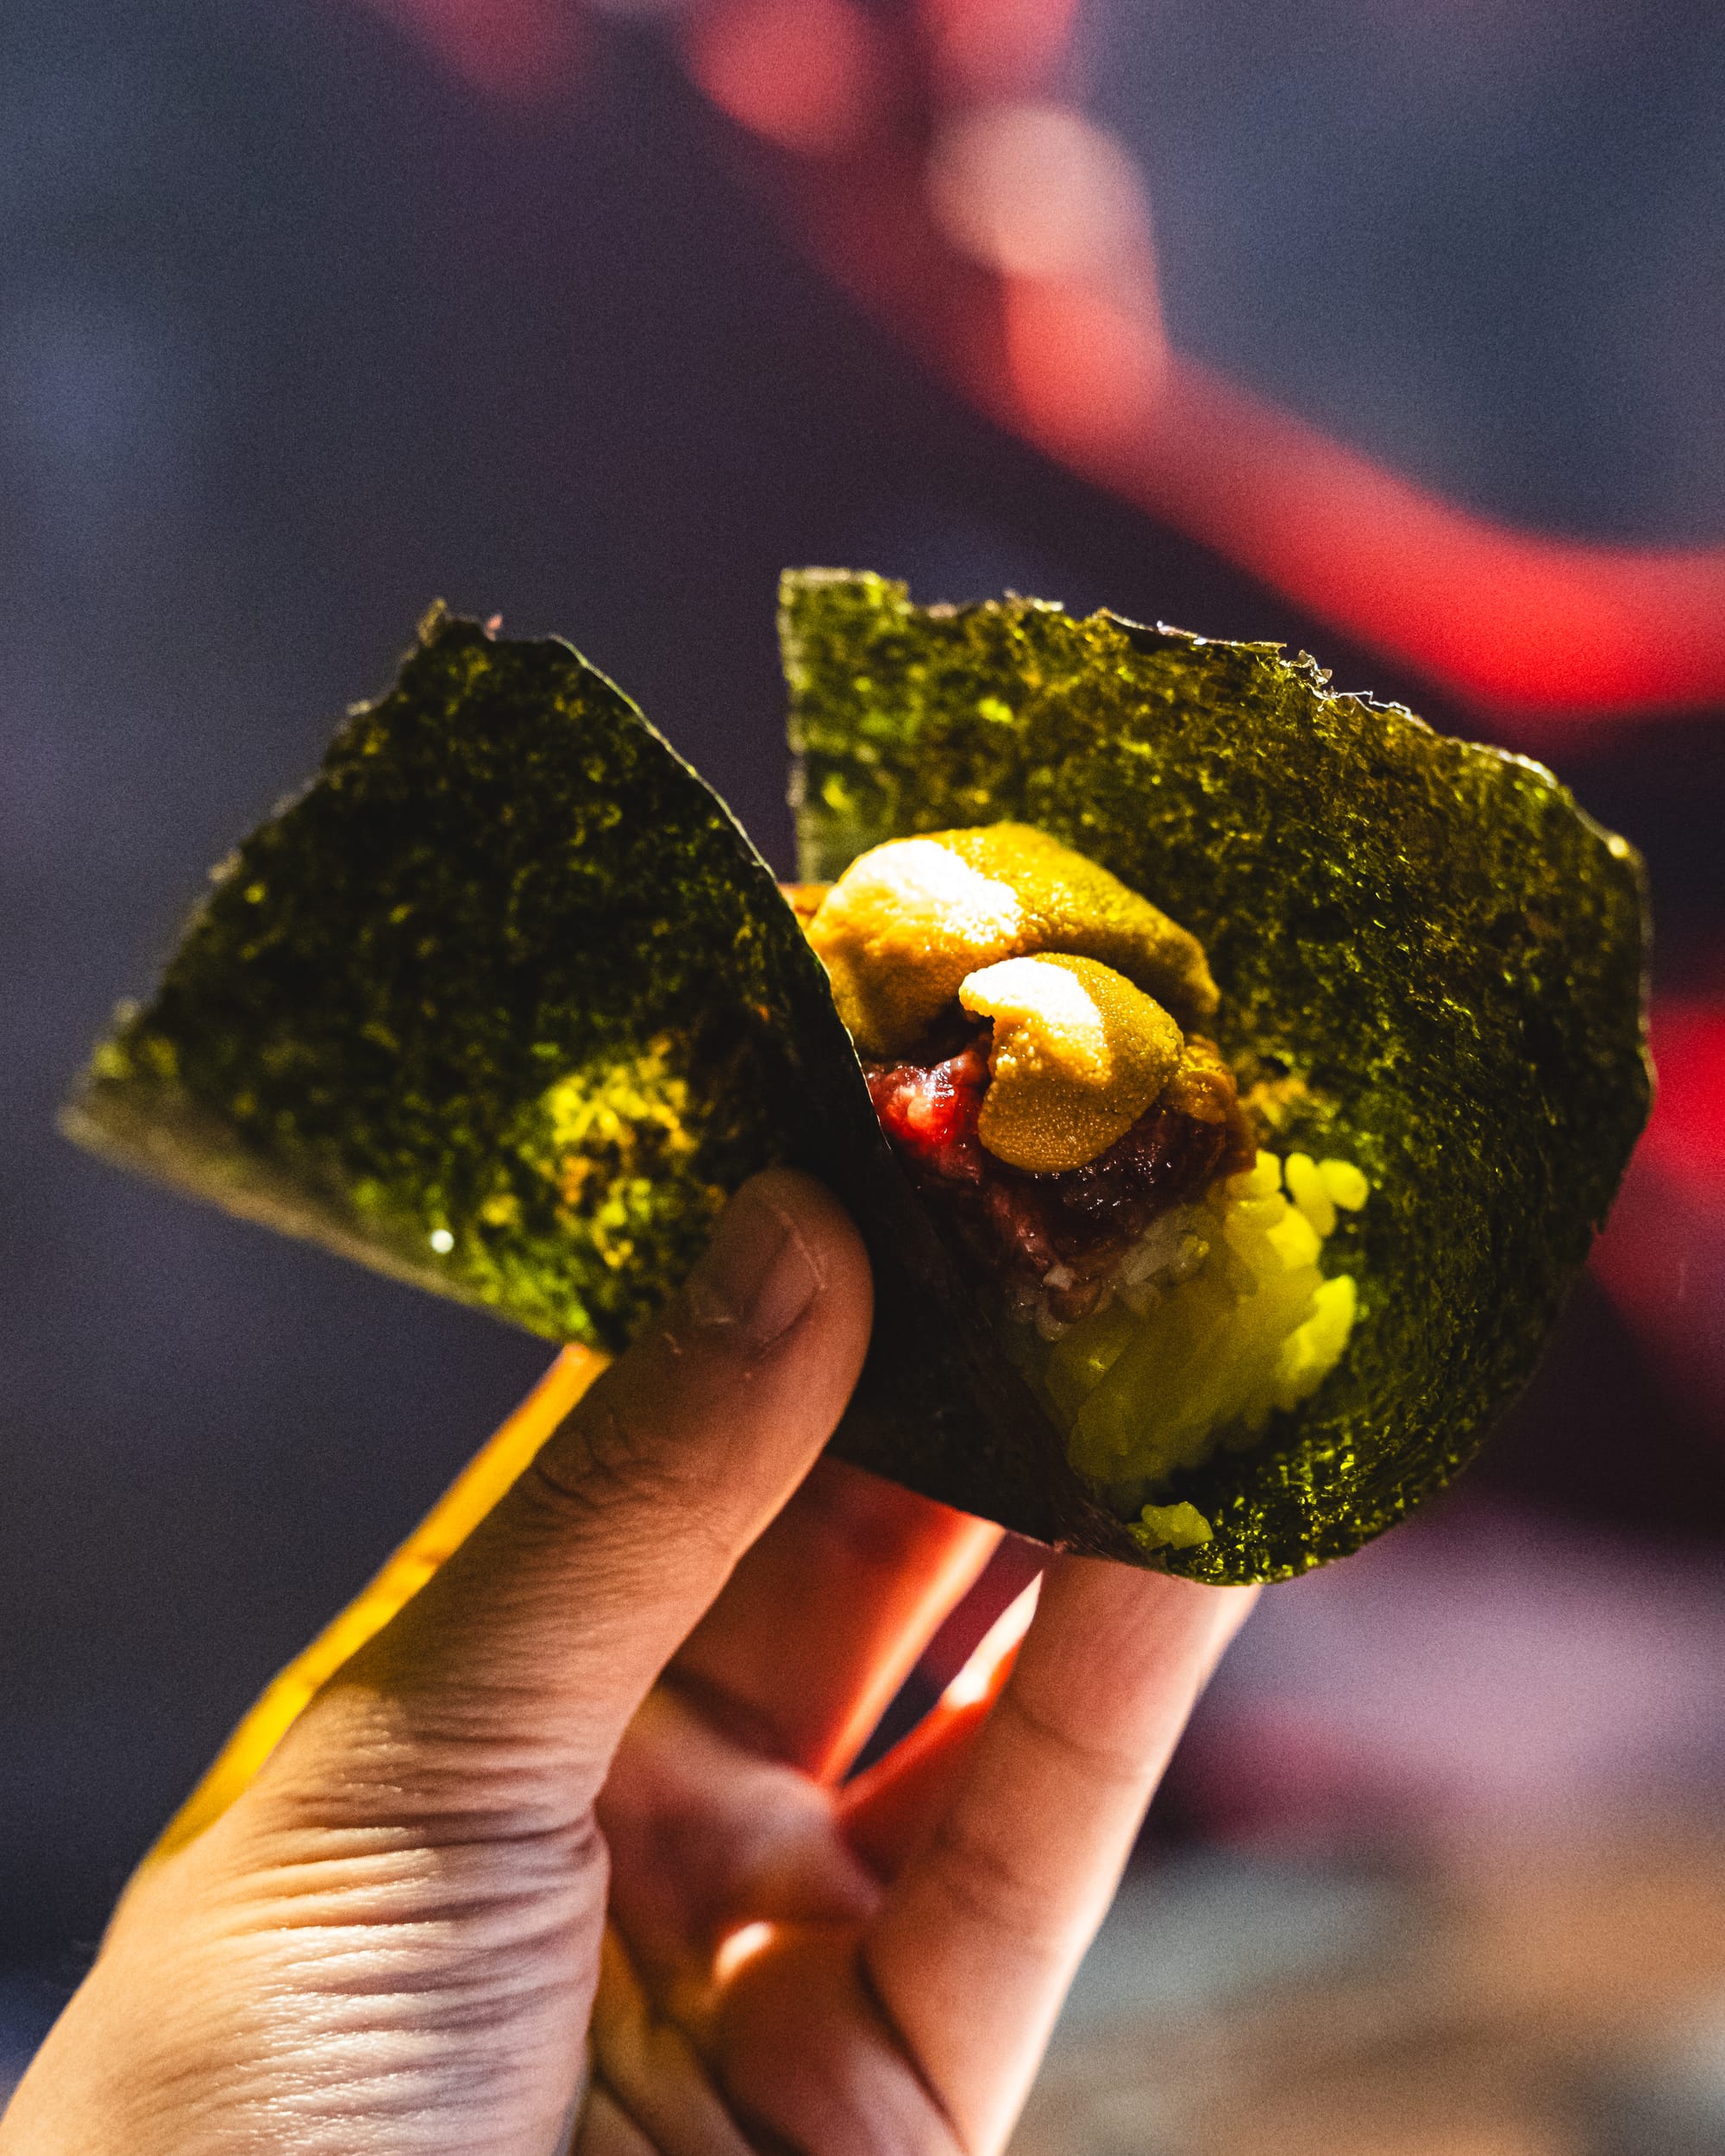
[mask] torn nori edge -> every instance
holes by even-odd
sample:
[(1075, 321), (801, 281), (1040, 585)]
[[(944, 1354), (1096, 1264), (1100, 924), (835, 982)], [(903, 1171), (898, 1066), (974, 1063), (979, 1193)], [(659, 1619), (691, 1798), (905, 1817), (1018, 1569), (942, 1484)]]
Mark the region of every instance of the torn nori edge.
[[(1214, 1030), (1246, 1088), (1262, 1081), (1278, 1146), (1350, 1158), (1368, 1173), (1371, 1198), (1326, 1244), (1326, 1270), (1356, 1275), (1360, 1313), (1345, 1360), (1302, 1408), (1275, 1418), (1264, 1444), (1176, 1477), (1166, 1501), (1189, 1500), (1213, 1524), (1210, 1544), (1156, 1556), (1167, 1569), (1217, 1583), (1281, 1577), (1357, 1548), (1451, 1479), (1531, 1374), (1563, 1298), (1604, 1217), (1650, 1104), (1644, 1005), (1645, 888), (1639, 856), (1587, 817), (1546, 770), (1526, 759), (1440, 736), (1403, 710), (1329, 692), (1315, 663), (1270, 645), (1228, 644), (1016, 599), (961, 609), (912, 607), (903, 586), (874, 576), (814, 571), (785, 579), (781, 621), (792, 695), (802, 875), (828, 881), (860, 851), (896, 836), (1016, 818), (1047, 830), (1164, 907), (1203, 941), (1224, 1000)], [(1107, 1538), (1076, 1488), (1050, 1539)]]
[(223, 863), (146, 1009), (123, 1011), (64, 1119), (80, 1143), (242, 1214), (557, 1338), (618, 1351), (685, 1277), (728, 1193), (761, 1166), (787, 1160), (821, 1173), (858, 1217), (875, 1265), (878, 1316), (869, 1363), (837, 1448), (948, 1501), (1051, 1535), (1067, 1475), (1060, 1443), (1014, 1374), (888, 1150), (823, 973), (764, 864), (723, 804), (611, 683), (561, 641), (512, 642), (434, 611), (393, 691), (350, 715), (311, 786)]

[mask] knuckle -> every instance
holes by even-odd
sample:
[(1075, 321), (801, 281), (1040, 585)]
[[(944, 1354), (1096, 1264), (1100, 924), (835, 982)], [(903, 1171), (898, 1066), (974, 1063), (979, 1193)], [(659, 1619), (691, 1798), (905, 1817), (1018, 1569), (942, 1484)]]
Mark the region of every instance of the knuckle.
[(960, 1916), (989, 1932), (1007, 1935), (1019, 1956), (1054, 1954), (1060, 1942), (1053, 1934), (1045, 1885), (1016, 1855), (1010, 1840), (976, 1828), (959, 1814), (949, 1814), (933, 1833), (930, 1855), (942, 1892)]
[(1137, 1786), (1144, 1779), (1141, 1763), (1132, 1754), (1117, 1745), (1087, 1738), (1032, 1702), (1021, 1674), (1003, 1690), (994, 1711), (1004, 1719), (1018, 1722), (1025, 1737), (1053, 1766), (1085, 1787), (1114, 1789)]
[(536, 1457), (530, 1470), (534, 1492), (547, 1509), (587, 1524), (620, 1507), (630, 1507), (663, 1499), (684, 1476), (675, 1450), (634, 1416), (602, 1400), (584, 1409)]
[(584, 1407), (534, 1459), (518, 1485), (523, 1504), (552, 1538), (599, 1539), (624, 1529), (638, 1537), (641, 1515), (656, 1513), (674, 1522), (678, 1538), (699, 1549), (710, 1536), (716, 1545), (724, 1542), (716, 1520), (707, 1525), (715, 1507), (712, 1463), (700, 1446), (676, 1442), (624, 1407), (602, 1400)]

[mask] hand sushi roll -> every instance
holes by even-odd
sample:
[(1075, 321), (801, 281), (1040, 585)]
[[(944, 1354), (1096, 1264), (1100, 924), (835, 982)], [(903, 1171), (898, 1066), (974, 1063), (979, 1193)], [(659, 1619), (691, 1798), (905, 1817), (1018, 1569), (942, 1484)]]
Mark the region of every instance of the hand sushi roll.
[(724, 805), (612, 685), (561, 641), (517, 642), (434, 611), (393, 690), (349, 716), (314, 783), (224, 863), (147, 1004), (123, 1007), (66, 1115), (79, 1139), (230, 1207), (556, 1338), (617, 1351), (682, 1279), (731, 1188), (771, 1160), (812, 1168), (852, 1206), (875, 1263), (878, 1319), (867, 1369), (834, 1445), (858, 1463), (1045, 1542), (1226, 1583), (1284, 1576), (1360, 1546), (1457, 1472), (1528, 1374), (1646, 1118), (1640, 867), (1537, 764), (1437, 736), (1402, 710), (1334, 693), (1311, 661), (1024, 600), (921, 609), (888, 579), (817, 571), (787, 578), (782, 606), (802, 882), (783, 891)]
[(1000, 1300), (1007, 1350), (1066, 1440), (1069, 1458), (1146, 1547), (1195, 1547), (1211, 1538), (1209, 1521), (1189, 1501), (1164, 1501), (1176, 1477), (1226, 1446), (1249, 1446), (1315, 1391), (1346, 1350), (1358, 1306), (1352, 1276), (1323, 1271), (1322, 1251), (1340, 1216), (1365, 1204), (1367, 1180), (1353, 1163), (1261, 1147), (1264, 1123), (1214, 1040), (1195, 1029), (1215, 1017), (1220, 998), (1198, 940), (1119, 880), (1032, 826), (1008, 824), (887, 842), (854, 861), (832, 887), (795, 894), (862, 1066), (875, 1113), (905, 1175)]

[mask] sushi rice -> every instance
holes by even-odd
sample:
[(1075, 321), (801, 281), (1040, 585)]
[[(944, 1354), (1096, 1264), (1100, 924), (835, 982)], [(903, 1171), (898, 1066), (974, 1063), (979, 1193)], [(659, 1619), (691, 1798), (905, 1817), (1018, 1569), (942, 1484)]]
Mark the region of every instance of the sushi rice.
[[(1164, 1213), (1124, 1255), (1095, 1310), (1068, 1327), (1051, 1313), (1045, 1292), (1014, 1312), (1017, 1355), (1065, 1437), (1070, 1462), (1121, 1517), (1138, 1516), (1135, 1531), (1147, 1546), (1190, 1547), (1210, 1539), (1210, 1525), (1191, 1504), (1153, 1501), (1173, 1473), (1198, 1467), (1220, 1448), (1244, 1450), (1263, 1438), (1273, 1411), (1293, 1409), (1312, 1395), (1345, 1353), (1357, 1315), (1356, 1282), (1347, 1273), (1325, 1277), (1320, 1256), (1341, 1213), (1358, 1210), (1369, 1194), (1365, 1175), (1351, 1162), (1259, 1150), (1252, 1169), (1214, 1183), (1200, 1201)], [(1057, 1267), (1044, 1280), (1044, 1291), (1067, 1285)]]

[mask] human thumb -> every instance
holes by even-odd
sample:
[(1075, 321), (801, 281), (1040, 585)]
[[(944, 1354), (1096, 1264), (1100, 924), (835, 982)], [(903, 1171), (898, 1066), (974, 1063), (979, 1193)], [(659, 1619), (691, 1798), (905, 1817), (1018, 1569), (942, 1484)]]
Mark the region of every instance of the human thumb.
[(323, 1739), (350, 1747), (356, 1713), (396, 1774), (405, 1756), (455, 1748), (473, 1769), (490, 1745), (522, 1771), (548, 1770), (566, 1800), (595, 1793), (625, 1726), (659, 1673), (724, 1585), (735, 1564), (801, 1480), (838, 1420), (862, 1364), (872, 1314), (869, 1263), (854, 1226), (821, 1185), (794, 1170), (773, 1169), (755, 1177), (733, 1197), (694, 1273), (662, 1317), (586, 1394), (480, 1526), (391, 1624), (333, 1679), (284, 1748), (316, 1775)]

